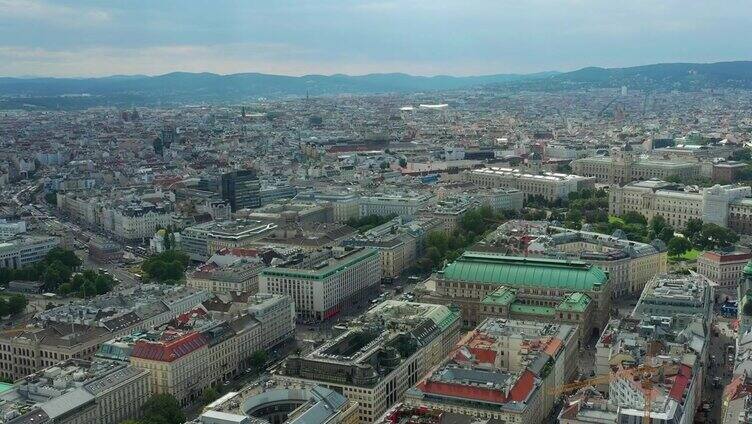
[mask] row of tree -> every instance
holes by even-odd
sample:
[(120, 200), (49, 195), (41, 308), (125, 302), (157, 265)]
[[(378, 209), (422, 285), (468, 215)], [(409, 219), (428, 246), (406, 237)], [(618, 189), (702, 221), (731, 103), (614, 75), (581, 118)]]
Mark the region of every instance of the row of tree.
[(507, 219), (506, 215), (495, 213), (490, 206), (482, 206), (467, 211), (460, 219), (457, 227), (450, 235), (442, 231), (434, 231), (428, 234), (426, 241), (426, 255), (418, 261), (418, 268), (425, 271), (442, 267), (445, 261), (451, 262), (461, 255), (466, 247), (474, 243), (482, 237), (489, 231), (494, 229)]

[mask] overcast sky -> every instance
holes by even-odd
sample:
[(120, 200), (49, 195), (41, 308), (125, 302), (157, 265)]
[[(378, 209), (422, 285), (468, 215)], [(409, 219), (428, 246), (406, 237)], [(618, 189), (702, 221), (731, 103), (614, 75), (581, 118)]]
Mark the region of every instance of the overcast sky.
[(570, 70), (586, 66), (618, 67), (663, 62), (705, 62), (752, 59), (752, 0), (461, 0), (344, 1), (336, 0), (165, 1), (120, 1), (0, 0), (0, 76), (98, 76), (118, 74), (160, 74), (175, 71), (230, 73), (257, 72), (293, 75), (345, 73), (402, 72), (425, 75), (447, 74), (464, 75)]

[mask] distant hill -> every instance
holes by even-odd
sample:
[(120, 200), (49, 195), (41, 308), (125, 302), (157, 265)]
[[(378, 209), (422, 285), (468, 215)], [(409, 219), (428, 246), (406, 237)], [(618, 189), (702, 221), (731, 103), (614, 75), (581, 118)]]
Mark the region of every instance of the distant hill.
[(425, 77), (399, 73), (371, 74), (359, 76), (335, 75), (308, 75), (299, 77), (254, 73), (228, 74), (176, 72), (158, 76), (122, 75), (99, 78), (0, 78), (0, 109), (17, 108), (81, 108), (105, 105), (118, 106), (243, 101), (260, 97), (275, 98), (306, 95), (317, 96), (322, 95), (426, 92), (484, 87), (508, 90), (557, 90), (628, 87), (632, 89), (663, 90), (696, 90), (710, 88), (731, 88), (752, 89), (752, 61), (738, 61), (701, 64), (689, 63), (667, 63), (624, 68), (609, 68), (589, 67), (566, 73), (548, 72), (532, 74), (504, 74), (462, 77), (444, 76)]
[[(524, 81), (512, 81), (511, 87), (538, 90), (557, 90), (583, 88), (617, 88), (623, 86), (638, 89), (663, 90), (694, 90), (710, 88), (735, 88), (752, 89), (752, 61), (735, 61), (733, 62), (703, 63), (665, 63), (623, 68), (611, 68), (589, 67), (570, 72), (559, 73), (546, 78)], [(501, 84), (508, 88), (510, 84)]]
[(309, 75), (298, 77), (253, 73), (222, 75), (210, 73), (195, 73), (176, 72), (158, 76), (118, 76), (99, 78), (0, 78), (0, 96), (26, 96), (45, 97), (87, 94), (91, 96), (134, 96), (146, 99), (159, 99), (163, 101), (217, 101), (238, 100), (251, 97), (272, 97), (341, 94), (345, 93), (362, 94), (396, 92), (413, 92), (460, 89), (497, 83), (552, 76), (552, 72), (526, 75), (508, 74), (462, 77), (444, 76), (424, 77), (398, 73), (351, 76), (339, 74), (329, 76), (319, 75)]

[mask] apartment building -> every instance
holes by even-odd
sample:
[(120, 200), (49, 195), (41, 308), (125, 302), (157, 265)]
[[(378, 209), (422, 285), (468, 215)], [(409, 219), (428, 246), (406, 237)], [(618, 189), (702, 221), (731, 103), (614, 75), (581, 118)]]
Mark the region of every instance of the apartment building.
[(520, 190), (526, 199), (532, 196), (540, 196), (549, 201), (566, 200), (570, 192), (575, 192), (581, 189), (594, 187), (595, 178), (574, 175), (546, 172), (542, 172), (537, 174), (525, 172), (517, 169), (494, 167), (487, 167), (466, 172), (464, 176), (465, 180), (480, 186), (492, 188), (507, 188)]
[(126, 420), (140, 418), (142, 406), (152, 394), (149, 371), (125, 364), (105, 363), (95, 363), (74, 359), (69, 359), (34, 373), (15, 383), (11, 388), (0, 393), (0, 410), (4, 423), (11, 424), (53, 423), (58, 424), (87, 424), (91, 423), (118, 424)]
[(16, 269), (24, 267), (40, 261), (45, 257), (48, 252), (60, 244), (60, 239), (56, 237), (20, 235), (17, 235), (10, 238), (0, 241), (0, 268), (7, 268)]
[(735, 295), (737, 285), (743, 275), (743, 270), (746, 265), (752, 258), (752, 253), (745, 251), (734, 250), (730, 251), (715, 250), (703, 252), (697, 259), (697, 273), (718, 284), (718, 291), (727, 294)]
[(80, 191), (57, 192), (57, 208), (72, 220), (86, 226), (103, 230), (119, 241), (127, 242), (142, 243), (151, 238), (156, 230), (160, 228), (165, 228), (173, 223), (173, 216), (172, 212), (174, 196), (170, 193), (158, 191), (152, 192), (143, 189), (137, 190), (133, 189), (112, 193)]
[(88, 300), (73, 301), (69, 304), (38, 313), (34, 321), (25, 327), (6, 331), (0, 334), (0, 376), (15, 380), (68, 359), (91, 359), (101, 344), (113, 338), (165, 323), (181, 313), (194, 307), (209, 298), (208, 292), (183, 287), (150, 285), (144, 285), (130, 292), (110, 293)]
[(245, 292), (254, 293), (258, 292), (258, 283), (259, 275), (264, 266), (260, 260), (255, 258), (240, 258), (229, 263), (225, 263), (219, 260), (215, 261), (210, 261), (198, 267), (187, 275), (186, 282), (186, 286), (207, 291), (214, 293)]
[(553, 389), (572, 380), (577, 372), (577, 345), (574, 326), (566, 324), (557, 324), (501, 319), (488, 319), (461, 339), (450, 355), (447, 362), (435, 369), (405, 394), (405, 404), (417, 408), (426, 408), (483, 419), (489, 419), (522, 424), (535, 424), (543, 422), (553, 409), (556, 398)]
[(394, 404), (401, 401), (406, 390), (418, 382), (421, 377), (444, 360), (459, 338), (459, 313), (443, 306), (387, 300), (376, 306), (354, 321), (346, 323), (344, 331), (304, 356), (290, 356), (281, 368), (279, 379), (287, 384), (314, 384), (337, 391), (351, 401), (358, 403), (359, 422), (364, 424), (373, 422), (382, 415)]
[[(656, 421), (688, 424), (692, 423), (701, 401), (709, 347), (709, 336), (708, 327), (701, 316), (692, 314), (677, 314), (670, 316), (653, 316), (609, 321), (596, 345), (596, 375), (612, 375), (610, 382), (600, 386), (608, 395), (608, 400), (600, 399), (589, 402), (590, 391), (581, 391), (567, 399), (559, 417), (560, 422), (569, 424), (594, 423), (593, 418), (597, 416), (600, 422), (641, 422), (648, 413), (651, 421)], [(660, 369), (660, 378), (655, 378), (656, 374), (642, 371), (646, 366)], [(646, 414), (646, 393), (652, 397)], [(651, 381), (650, 391), (646, 392), (647, 378)]]
[(149, 370), (153, 392), (158, 394), (165, 393), (173, 395), (181, 405), (186, 406), (198, 399), (205, 388), (221, 385), (250, 366), (250, 359), (254, 352), (263, 348), (261, 325), (251, 316), (247, 314), (229, 320), (213, 319), (205, 309), (197, 308), (180, 315), (169, 323), (147, 333), (133, 344), (130, 356), (130, 362), (134, 367)]
[(327, 249), (297, 255), (285, 262), (265, 269), (261, 273), (259, 281), (259, 292), (288, 295), (293, 299), (298, 319), (305, 321), (319, 321), (328, 319), (340, 313), (352, 303), (364, 303), (378, 290), (381, 274), (381, 263), (379, 253), (376, 249), (344, 247)]

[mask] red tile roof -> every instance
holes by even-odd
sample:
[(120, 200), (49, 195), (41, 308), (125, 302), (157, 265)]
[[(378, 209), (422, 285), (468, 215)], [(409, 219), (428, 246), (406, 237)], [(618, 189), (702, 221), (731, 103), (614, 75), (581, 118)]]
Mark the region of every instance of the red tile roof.
[(526, 401), (535, 388), (535, 375), (530, 371), (526, 369), (520, 376), (514, 386), (510, 391), (508, 400), (520, 402)]
[(164, 362), (171, 362), (180, 358), (198, 349), (207, 344), (207, 339), (201, 334), (196, 332), (192, 332), (171, 340), (155, 341), (140, 340), (135, 343), (133, 348), (132, 357)]

